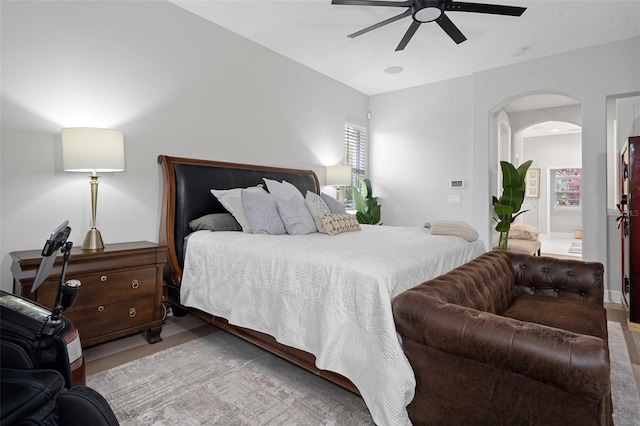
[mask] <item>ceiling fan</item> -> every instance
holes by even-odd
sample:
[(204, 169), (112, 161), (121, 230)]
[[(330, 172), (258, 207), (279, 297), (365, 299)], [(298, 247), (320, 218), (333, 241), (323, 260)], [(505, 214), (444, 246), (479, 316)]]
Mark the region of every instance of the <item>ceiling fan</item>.
[(458, 12), (469, 12), (513, 16), (521, 16), (527, 8), (501, 5), (461, 2), (452, 0), (418, 0), (396, 1), (366, 0), (332, 0), (332, 4), (337, 5), (404, 7), (408, 9), (400, 14), (348, 35), (351, 39), (411, 15), (413, 21), (395, 50), (400, 51), (405, 48), (421, 24), (435, 21), (458, 45), (467, 39), (451, 20), (446, 16), (445, 11)]

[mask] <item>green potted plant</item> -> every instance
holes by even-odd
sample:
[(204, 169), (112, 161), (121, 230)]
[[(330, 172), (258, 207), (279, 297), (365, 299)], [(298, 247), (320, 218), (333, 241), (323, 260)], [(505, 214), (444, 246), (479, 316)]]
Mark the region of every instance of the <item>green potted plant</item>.
[(497, 224), (495, 228), (500, 234), (498, 246), (499, 250), (507, 250), (508, 246), (508, 237), (511, 224), (518, 216), (526, 211), (519, 212), (525, 197), (525, 180), (527, 171), (533, 160), (529, 160), (521, 165), (516, 169), (514, 165), (505, 161), (501, 161), (503, 194), (499, 199), (493, 196), (493, 207)]
[(372, 196), (372, 189), (370, 180), (361, 176), (357, 173), (356, 176), (360, 183), (360, 188), (354, 188), (353, 192), (355, 204), (357, 210), (356, 217), (359, 223), (364, 224), (376, 224), (380, 222), (381, 216), (381, 206), (378, 205), (377, 198)]

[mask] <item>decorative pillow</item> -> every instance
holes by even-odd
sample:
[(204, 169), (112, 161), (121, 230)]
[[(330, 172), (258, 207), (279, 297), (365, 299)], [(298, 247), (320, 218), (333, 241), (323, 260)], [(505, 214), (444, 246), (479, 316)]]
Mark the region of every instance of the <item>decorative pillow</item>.
[(322, 197), (317, 194), (310, 191), (307, 191), (304, 201), (307, 208), (312, 216), (318, 232), (326, 233), (324, 226), (321, 219), (321, 215), (324, 213), (331, 213), (329, 208), (325, 202)]
[(345, 232), (357, 231), (361, 230), (360, 225), (354, 215), (343, 213), (334, 214), (328, 213), (323, 213), (321, 216), (321, 220), (328, 235), (333, 235)]
[(277, 235), (286, 233), (283, 223), (279, 215), (276, 202), (273, 196), (265, 191), (259, 192), (243, 189), (241, 192), (241, 198), (244, 214), (253, 233), (260, 234), (268, 234)]
[(215, 213), (213, 214), (209, 214), (193, 220), (189, 222), (190, 228), (194, 231), (202, 230), (219, 231), (241, 231), (242, 227), (230, 213)]
[(275, 199), (280, 217), (288, 234), (297, 235), (301, 235), (318, 232), (312, 216), (305, 204), (304, 198), (298, 189), (293, 185), (285, 181), (279, 182), (264, 178), (266, 184), (269, 191)]
[(327, 205), (331, 213), (342, 213), (342, 214), (346, 213), (346, 209), (343, 203), (339, 202), (338, 200), (331, 196), (321, 192), (321, 196), (323, 200)]
[(477, 231), (465, 222), (455, 221), (431, 221), (433, 222), (423, 224), (425, 228), (431, 228), (431, 233), (434, 235), (452, 235), (460, 237), (468, 241), (474, 241), (478, 239), (479, 235)]
[(538, 230), (534, 227), (530, 225), (524, 224), (516, 224), (512, 223), (510, 227), (509, 234), (509, 239), (515, 239), (530, 240), (534, 241), (538, 240)]
[[(244, 232), (251, 232), (251, 228), (247, 221), (243, 211), (241, 199), (241, 192), (243, 188), (232, 188), (234, 189), (223, 190), (211, 189), (211, 193), (218, 199), (225, 209), (231, 213), (241, 226)], [(247, 190), (260, 192), (264, 192), (263, 188), (259, 186), (246, 188)]]

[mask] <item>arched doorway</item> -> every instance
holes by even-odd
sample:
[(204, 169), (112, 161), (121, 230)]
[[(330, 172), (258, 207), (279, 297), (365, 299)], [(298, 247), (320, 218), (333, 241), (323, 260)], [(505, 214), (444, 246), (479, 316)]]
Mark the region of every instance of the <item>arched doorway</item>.
[[(568, 196), (568, 182), (574, 186), (576, 179), (571, 180), (556, 175), (567, 174), (581, 169), (581, 159), (582, 137), (581, 133), (582, 109), (580, 101), (563, 94), (550, 93), (521, 94), (502, 103), (493, 111), (491, 128), (493, 132), (491, 140), (491, 188), (500, 188), (501, 179), (499, 163), (508, 151), (508, 160), (517, 166), (526, 160), (534, 160), (531, 169), (536, 169), (539, 177), (539, 187), (538, 196), (531, 195), (525, 199), (522, 210), (529, 210), (519, 216), (518, 221), (529, 224), (537, 228), (543, 245), (542, 252), (549, 256), (581, 258), (581, 241), (582, 227), (582, 213), (578, 202), (573, 201), (574, 194), (565, 208), (562, 200)], [(505, 141), (505, 134), (509, 135), (510, 141)], [(493, 235), (497, 240), (497, 232)], [(505, 132), (507, 126), (509, 131)]]

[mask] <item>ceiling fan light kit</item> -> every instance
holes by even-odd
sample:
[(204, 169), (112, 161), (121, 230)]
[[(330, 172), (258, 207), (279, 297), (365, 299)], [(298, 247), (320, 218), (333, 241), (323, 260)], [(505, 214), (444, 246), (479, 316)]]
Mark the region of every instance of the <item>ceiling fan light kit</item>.
[(416, 1), (411, 7), (413, 20), (421, 23), (425, 23), (433, 21), (439, 18), (443, 14), (444, 10), (443, 11), (444, 2), (436, 0), (426, 0), (422, 1)]
[(467, 39), (446, 14), (445, 11), (458, 12), (468, 12), (512, 16), (521, 16), (527, 8), (522, 7), (477, 3), (462, 2), (451, 0), (410, 0), (401, 2), (397, 1), (365, 0), (332, 0), (332, 4), (337, 5), (370, 6), (395, 7), (406, 7), (407, 9), (402, 13), (375, 24), (349, 35), (350, 38), (354, 38), (411, 15), (413, 21), (395, 50), (400, 51), (404, 49), (422, 23), (436, 22), (449, 36), (458, 45)]

